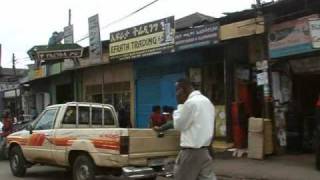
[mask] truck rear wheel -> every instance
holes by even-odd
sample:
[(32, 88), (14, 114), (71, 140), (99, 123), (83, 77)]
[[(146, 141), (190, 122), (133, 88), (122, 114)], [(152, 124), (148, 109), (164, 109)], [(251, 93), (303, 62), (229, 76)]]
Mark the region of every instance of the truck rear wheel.
[(79, 155), (75, 160), (73, 164), (73, 180), (95, 180), (95, 173), (96, 169), (95, 165), (93, 161), (89, 156), (85, 155)]
[(22, 177), (25, 176), (27, 167), (26, 161), (24, 157), (20, 147), (18, 146), (16, 146), (12, 148), (9, 155), (10, 167), (13, 175), (18, 177)]

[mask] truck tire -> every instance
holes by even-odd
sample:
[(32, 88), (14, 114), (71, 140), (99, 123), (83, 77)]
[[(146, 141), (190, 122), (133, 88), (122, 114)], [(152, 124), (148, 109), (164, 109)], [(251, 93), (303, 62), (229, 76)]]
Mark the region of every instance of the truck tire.
[(87, 155), (79, 155), (75, 160), (73, 164), (73, 180), (95, 180), (95, 177), (96, 167), (92, 159)]
[(9, 155), (9, 159), (11, 171), (14, 176), (19, 177), (24, 177), (26, 173), (27, 166), (26, 161), (24, 157), (20, 147), (18, 146), (16, 146), (12, 148)]

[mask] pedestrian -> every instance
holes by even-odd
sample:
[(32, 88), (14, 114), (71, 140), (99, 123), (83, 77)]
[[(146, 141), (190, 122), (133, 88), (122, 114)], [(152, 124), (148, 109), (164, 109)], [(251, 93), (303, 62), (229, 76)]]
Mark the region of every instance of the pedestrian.
[(13, 122), (11, 118), (10, 119), (10, 114), (9, 112), (5, 112), (4, 116), (3, 117), (3, 121), (2, 119), (3, 123), (2, 132), (1, 136), (3, 137), (7, 137), (8, 135), (12, 133), (13, 127)]
[(316, 160), (316, 169), (319, 170), (320, 170), (320, 95), (319, 93), (315, 106), (315, 114), (316, 130), (315, 146)]
[(119, 124), (120, 128), (130, 128), (132, 127), (130, 119), (130, 106), (128, 105), (122, 105), (121, 103), (118, 114)]
[(3, 118), (2, 123), (3, 121), (2, 133), (0, 135), (1, 135), (1, 139), (2, 139), (0, 143), (0, 151), (2, 156), (6, 157), (7, 153), (6, 152), (7, 148), (6, 150), (6, 145), (7, 141), (6, 137), (13, 132), (13, 123), (10, 117), (10, 113), (9, 112), (5, 112)]
[(149, 127), (152, 128), (156, 126), (161, 126), (166, 123), (165, 122), (163, 117), (161, 113), (161, 107), (158, 105), (156, 105), (152, 107), (152, 112), (149, 119)]
[(24, 116), (24, 112), (22, 109), (19, 114), (19, 122), (23, 123), (25, 119)]
[(211, 148), (214, 131), (214, 124), (215, 108), (208, 98), (201, 94), (201, 92), (194, 89), (191, 83), (188, 79), (179, 79), (176, 84), (176, 97), (179, 104), (177, 110), (173, 114), (173, 120), (160, 127), (154, 127), (154, 130), (162, 132), (172, 127), (181, 132), (180, 141), (180, 145), (181, 149), (177, 158), (174, 171), (174, 178), (177, 180), (217, 180), (214, 172), (213, 171), (213, 158)]

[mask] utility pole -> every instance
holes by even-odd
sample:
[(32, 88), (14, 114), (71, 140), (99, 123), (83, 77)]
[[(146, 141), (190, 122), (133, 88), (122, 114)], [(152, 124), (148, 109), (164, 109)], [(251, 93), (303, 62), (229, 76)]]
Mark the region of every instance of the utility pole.
[(71, 24), (71, 9), (69, 9), (69, 15), (68, 18), (69, 16), (68, 23), (69, 27)]
[(1, 65), (2, 61), (1, 63), (2, 59), (2, 44), (0, 42), (0, 69), (2, 67)]
[(16, 62), (15, 55), (13, 52), (12, 59), (12, 65), (14, 73), (15, 78), (16, 76), (16, 70), (15, 66)]
[[(17, 82), (17, 79), (16, 66), (15, 67), (16, 63), (15, 55), (13, 52), (12, 59), (12, 66), (14, 74), (14, 82)], [(15, 95), (15, 104), (14, 111), (14, 115), (17, 116), (18, 101), (17, 100), (17, 89), (18, 88), (14, 87)]]

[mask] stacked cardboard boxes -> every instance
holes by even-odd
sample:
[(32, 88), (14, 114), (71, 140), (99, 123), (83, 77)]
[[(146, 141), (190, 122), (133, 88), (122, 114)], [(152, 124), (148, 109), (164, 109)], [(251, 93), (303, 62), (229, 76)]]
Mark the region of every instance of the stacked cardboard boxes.
[(272, 121), (268, 119), (256, 118), (251, 117), (250, 119), (249, 117), (249, 124), (248, 145), (248, 158), (257, 159), (263, 159), (264, 155), (268, 155), (273, 153), (273, 149), (272, 130)]

